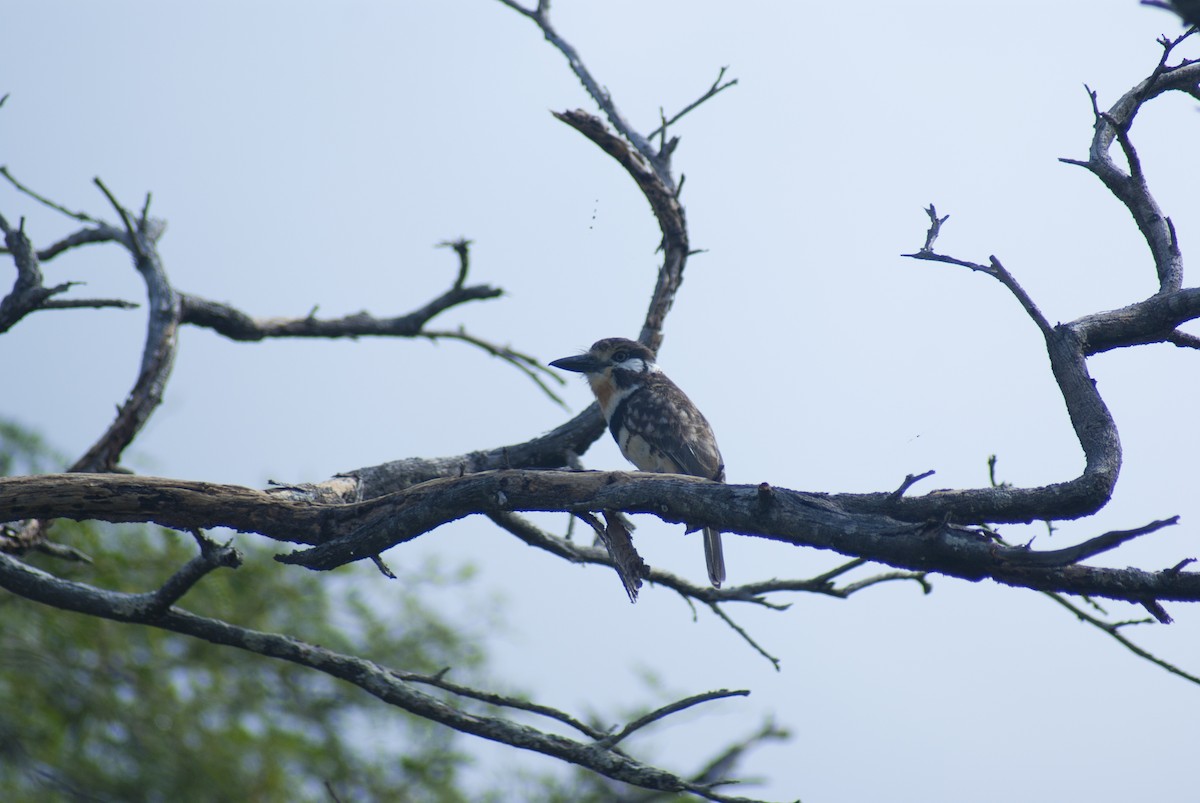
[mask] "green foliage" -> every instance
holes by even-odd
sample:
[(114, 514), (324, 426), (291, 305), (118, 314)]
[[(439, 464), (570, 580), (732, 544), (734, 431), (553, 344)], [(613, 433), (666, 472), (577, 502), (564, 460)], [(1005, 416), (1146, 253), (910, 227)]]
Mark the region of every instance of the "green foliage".
[[(210, 801), (399, 800), (455, 801), (469, 799), (457, 787), (458, 772), (469, 759), (455, 748), (455, 733), (387, 706), (358, 689), (311, 670), (152, 628), (118, 623), (54, 609), (0, 592), (0, 800)], [(391, 586), (404, 588), (402, 601), (382, 614), (354, 585), (379, 588), (351, 571), (332, 577), (282, 567), (271, 559), (272, 549), (240, 542), (247, 559), (241, 569), (212, 572), (182, 599), (179, 607), (246, 627), (280, 633), (409, 671), (433, 671), (451, 665), (458, 679), (481, 666), (482, 656), (460, 630), (420, 603), (424, 585), (462, 582), (423, 568)], [(28, 561), (60, 576), (119, 591), (142, 592), (154, 589), (197, 551), (191, 537), (155, 528), (102, 526), (59, 521), (50, 536), (93, 557), (93, 564), (71, 563), (44, 556), (30, 556)], [(45, 450), (37, 439), (8, 424), (0, 428), (0, 466), (6, 470), (40, 468)]]
[(24, 474), (44, 473), (53, 470), (53, 466), (59, 465), (64, 462), (62, 458), (51, 451), (40, 436), (11, 421), (0, 418), (0, 476), (8, 476), (19, 473)]

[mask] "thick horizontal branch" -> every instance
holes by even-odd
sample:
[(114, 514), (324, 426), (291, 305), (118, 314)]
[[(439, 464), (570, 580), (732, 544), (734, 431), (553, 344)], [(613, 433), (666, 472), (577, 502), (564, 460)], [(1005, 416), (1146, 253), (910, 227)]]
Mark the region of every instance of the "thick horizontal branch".
[(414, 457), (347, 471), (319, 483), (283, 485), (270, 489), (270, 493), (297, 501), (330, 503), (334, 502), (347, 503), (375, 499), (433, 479), (454, 477), (501, 469), (551, 469), (577, 467), (579, 455), (606, 432), (606, 426), (597, 404), (593, 403), (579, 414), (549, 432), (526, 441), (458, 455), (430, 458)]
[[(1200, 573), (1040, 565), (1039, 552), (1000, 545), (975, 532), (940, 522), (910, 524), (879, 514), (853, 514), (830, 497), (770, 487), (724, 485), (689, 477), (635, 473), (505, 470), (430, 481), (389, 496), (349, 505), (304, 504), (239, 486), (119, 475), (46, 475), (0, 479), (0, 519), (45, 518), (96, 519), (115, 522), (148, 521), (182, 529), (224, 526), (298, 543), (319, 544), (311, 549), (280, 557), (284, 561), (323, 570), (371, 556), (464, 516), (519, 511), (589, 512), (611, 510), (653, 514), (667, 521), (703, 525), (790, 544), (825, 549), (913, 571), (938, 573), (970, 580), (990, 578), (1007, 584), (1035, 589), (1139, 601), (1146, 599), (1200, 601)], [(1115, 546), (1126, 538), (1113, 536), (1104, 541), (1105, 549)], [(1096, 554), (1090, 547), (1079, 554)]]
[(82, 521), (92, 519), (116, 523), (154, 523), (181, 530), (226, 527), (243, 532), (255, 532), (277, 540), (313, 544), (337, 533), (338, 510), (354, 519), (356, 505), (321, 505), (292, 501), (266, 492), (240, 486), (123, 474), (72, 473), (0, 478), (0, 521), (63, 518)]
[(1092, 355), (1118, 348), (1149, 343), (1173, 342), (1178, 334), (1177, 327), (1200, 317), (1200, 288), (1186, 288), (1169, 293), (1158, 294), (1120, 309), (1087, 315), (1076, 320), (1071, 325), (1080, 336), (1085, 354)]
[(502, 471), (426, 483), (390, 498), (396, 503), (372, 509), (349, 536), (279, 559), (319, 569), (327, 569), (369, 556), (419, 536), (442, 523), (474, 513), (540, 510), (592, 511), (613, 509), (655, 515), (667, 521), (718, 527), (725, 531), (758, 536), (796, 545), (817, 547), (910, 570), (936, 572), (974, 581), (989, 577), (1005, 583), (1031, 588), (1136, 600), (1146, 597), (1200, 600), (1200, 574), (1163, 573), (1039, 565), (1038, 552), (1003, 546), (970, 531), (939, 523), (913, 525), (875, 514), (851, 514), (828, 497), (760, 486), (727, 486), (693, 478), (614, 472)]

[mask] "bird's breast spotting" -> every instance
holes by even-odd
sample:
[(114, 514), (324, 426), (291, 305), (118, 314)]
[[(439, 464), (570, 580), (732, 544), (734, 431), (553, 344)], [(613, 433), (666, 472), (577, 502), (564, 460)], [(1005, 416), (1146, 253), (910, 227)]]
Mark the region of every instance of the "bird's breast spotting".
[(628, 427), (622, 426), (613, 433), (623, 455), (641, 471), (661, 473), (683, 473), (678, 465), (648, 439), (640, 434), (633, 433)]

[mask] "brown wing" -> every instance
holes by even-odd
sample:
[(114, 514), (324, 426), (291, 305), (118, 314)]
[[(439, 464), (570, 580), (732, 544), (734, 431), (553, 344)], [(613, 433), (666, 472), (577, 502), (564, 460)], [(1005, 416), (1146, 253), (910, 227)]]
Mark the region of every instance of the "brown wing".
[(722, 459), (712, 430), (705, 418), (683, 392), (662, 374), (656, 374), (647, 378), (645, 384), (625, 399), (620, 422), (613, 416), (613, 433), (626, 456), (643, 471), (669, 471), (723, 481), (724, 471)]

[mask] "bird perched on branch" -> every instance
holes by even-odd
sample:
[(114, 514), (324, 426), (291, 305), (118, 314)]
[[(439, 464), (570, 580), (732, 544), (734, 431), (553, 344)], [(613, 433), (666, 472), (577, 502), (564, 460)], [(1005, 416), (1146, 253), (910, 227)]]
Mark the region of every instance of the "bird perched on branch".
[[(657, 366), (654, 352), (641, 343), (623, 338), (608, 338), (596, 342), (586, 353), (553, 361), (551, 366), (585, 375), (622, 454), (640, 470), (649, 472), (683, 474), (723, 482), (725, 478), (723, 461), (709, 423), (687, 396)], [(709, 579), (714, 587), (720, 587), (726, 576), (720, 531), (704, 527), (704, 547)]]

